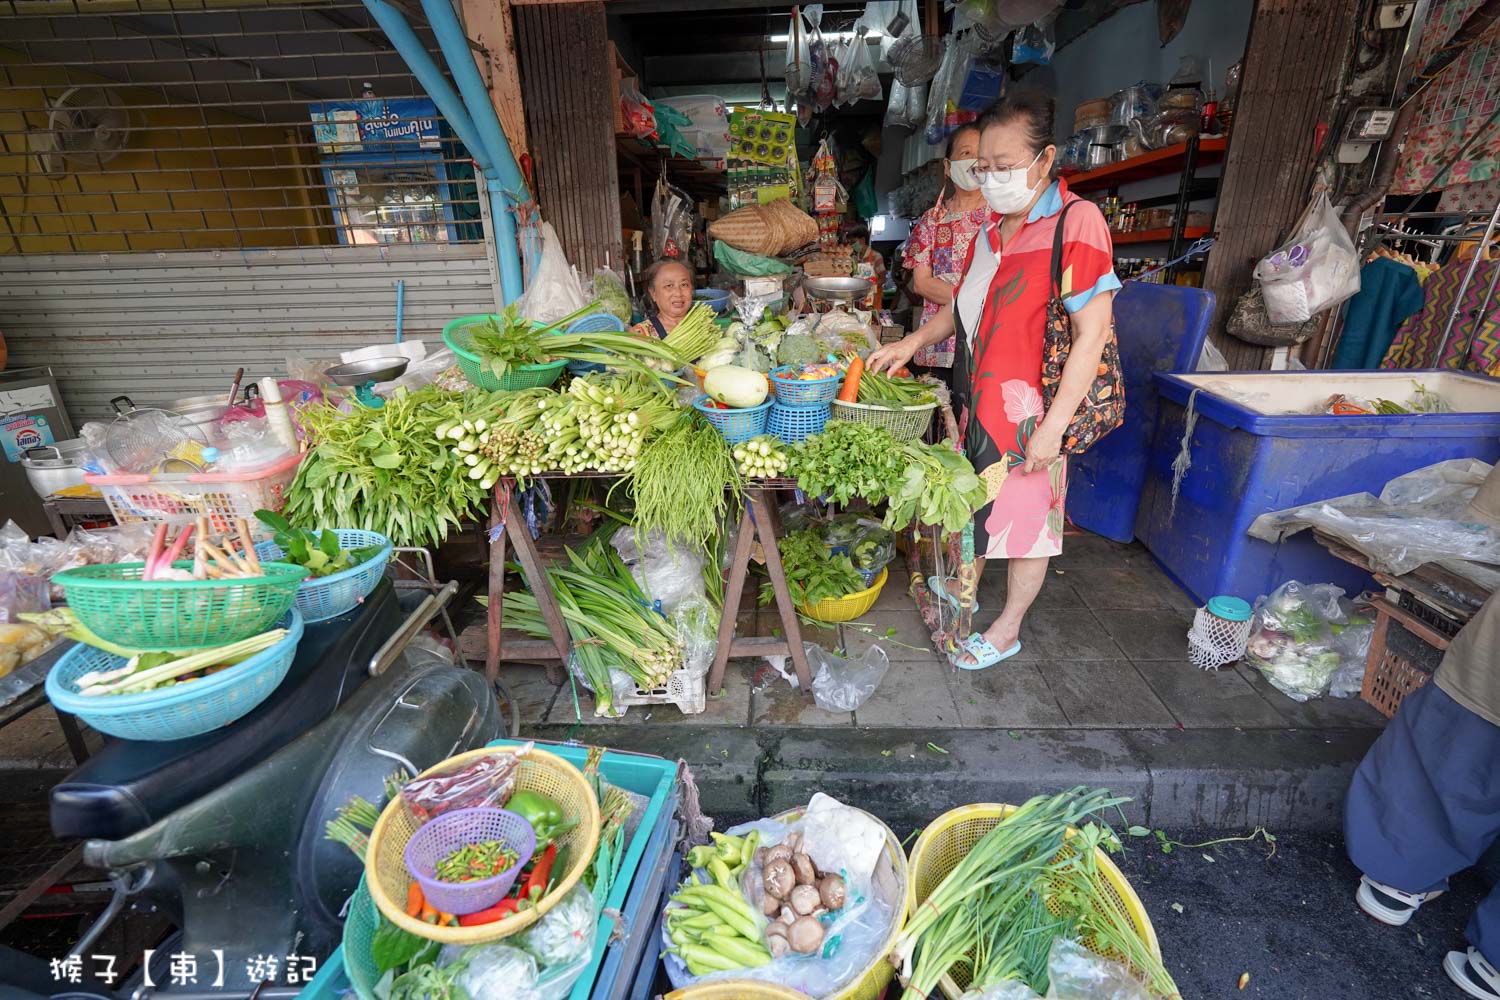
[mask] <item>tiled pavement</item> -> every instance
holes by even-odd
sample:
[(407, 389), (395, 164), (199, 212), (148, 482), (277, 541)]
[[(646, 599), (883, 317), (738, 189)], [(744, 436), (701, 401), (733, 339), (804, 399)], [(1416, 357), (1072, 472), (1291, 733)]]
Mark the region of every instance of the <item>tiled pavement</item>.
[[(592, 725), (679, 725), (772, 728), (823, 727), (970, 729), (1311, 729), (1379, 727), (1385, 720), (1359, 699), (1322, 699), (1300, 705), (1273, 689), (1256, 671), (1244, 666), (1203, 673), (1188, 662), (1185, 635), (1191, 621), (1193, 602), (1160, 571), (1143, 548), (1084, 534), (1069, 536), (1022, 631), (1022, 651), (1011, 660), (983, 672), (957, 672), (931, 649), (923, 624), (895, 574), (869, 615), (837, 628), (805, 629), (804, 640), (857, 655), (873, 641), (885, 646), (892, 666), (874, 695), (854, 713), (827, 713), (796, 693), (761, 661), (732, 661), (722, 689), (701, 715), (685, 716), (673, 706), (633, 707), (621, 721), (595, 719), (588, 692), (578, 694), (580, 721)], [(536, 667), (508, 666), (501, 677), (522, 706), (523, 725), (567, 725), (578, 720), (570, 687), (554, 688)], [(980, 581), (978, 626), (986, 625), (1004, 601), (1003, 563)], [(741, 634), (772, 634), (778, 623), (772, 610), (740, 612)]]

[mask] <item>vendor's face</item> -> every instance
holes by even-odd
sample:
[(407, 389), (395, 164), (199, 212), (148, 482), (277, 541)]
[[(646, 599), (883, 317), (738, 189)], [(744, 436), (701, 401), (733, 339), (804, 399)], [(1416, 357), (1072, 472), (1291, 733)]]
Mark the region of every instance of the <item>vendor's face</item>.
[(653, 300), (662, 314), (671, 317), (684, 316), (692, 305), (693, 289), (692, 275), (684, 265), (675, 264), (664, 267), (656, 277), (650, 290)]

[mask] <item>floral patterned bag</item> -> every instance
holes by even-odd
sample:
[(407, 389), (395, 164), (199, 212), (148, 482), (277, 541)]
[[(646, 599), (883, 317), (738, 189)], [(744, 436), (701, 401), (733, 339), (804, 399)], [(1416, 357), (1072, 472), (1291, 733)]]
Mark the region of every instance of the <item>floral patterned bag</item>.
[[(1120, 356), (1115, 330), (1112, 323), (1095, 378), (1064, 433), (1061, 450), (1066, 454), (1081, 454), (1124, 421), (1125, 397)], [(1066, 214), (1075, 202), (1062, 207), (1055, 231), (1051, 266), (1052, 296), (1048, 302), (1041, 381), (1045, 405), (1050, 409), (1073, 343), (1071, 317), (1061, 299), (1063, 235)]]

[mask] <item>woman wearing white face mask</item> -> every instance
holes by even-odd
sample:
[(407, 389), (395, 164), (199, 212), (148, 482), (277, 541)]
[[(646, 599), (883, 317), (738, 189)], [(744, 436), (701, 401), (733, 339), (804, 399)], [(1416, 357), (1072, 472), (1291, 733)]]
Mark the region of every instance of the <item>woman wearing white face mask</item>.
[[(912, 232), (905, 254), (905, 265), (912, 275), (912, 289), (925, 300), (919, 326), (932, 320), (943, 307), (951, 303), (974, 237), (990, 215), (973, 172), (977, 160), (980, 132), (974, 125), (964, 125), (950, 137), (945, 169), (949, 184), (934, 207), (922, 215)], [(920, 347), (911, 359), (948, 381), (953, 363), (954, 341), (951, 336), (938, 343)]]
[[(1053, 101), (1047, 96), (1023, 94), (1008, 98), (979, 118), (978, 174), (982, 197), (999, 218), (986, 223), (973, 244), (954, 302), (912, 334), (871, 354), (868, 370), (890, 370), (908, 363), (917, 351), (956, 334), (955, 409), (961, 408), (966, 452), (988, 487), (988, 501), (974, 520), (974, 550), (981, 568), (986, 559), (1008, 559), (1003, 610), (983, 634), (974, 634), (949, 653), (956, 667), (981, 670), (1019, 652), (1022, 621), (1045, 581), (1048, 560), (1061, 552), (1066, 474), (1065, 450), (1075, 449), (1074, 418), (1088, 420), (1093, 411), (1083, 403), (1113, 336), (1112, 297), (1121, 285), (1113, 270), (1109, 228), (1097, 206), (1070, 193), (1064, 181), (1052, 179), (1056, 155)], [(1064, 366), (1044, 357), (1049, 304), (1055, 297), (1071, 319), (1071, 350)], [(933, 579), (933, 589), (957, 605), (955, 581)], [(1053, 287), (1054, 248), (1061, 254)]]

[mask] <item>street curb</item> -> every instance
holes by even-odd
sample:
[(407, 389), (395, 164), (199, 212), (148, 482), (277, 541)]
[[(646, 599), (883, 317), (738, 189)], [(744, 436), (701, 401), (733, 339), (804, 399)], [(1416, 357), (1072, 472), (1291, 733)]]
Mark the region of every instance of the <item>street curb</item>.
[(1378, 731), (1362, 729), (1300, 730), (1085, 730), (745, 729), (568, 725), (534, 727), (529, 734), (542, 739), (577, 740), (686, 760), (696, 777), (703, 812), (736, 818), (767, 815), (802, 804), (817, 790), (873, 811), (895, 827), (918, 828), (949, 809), (972, 802), (1022, 802), (1032, 795), (1083, 785), (1107, 788), (1134, 800), (1124, 808), (1128, 823), (1170, 830), (1249, 830), (1261, 825), (1274, 832), (1334, 833), (1341, 829), (1343, 798), (1354, 769)]

